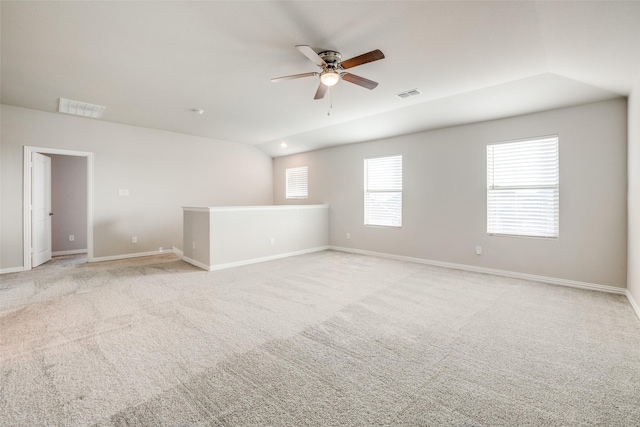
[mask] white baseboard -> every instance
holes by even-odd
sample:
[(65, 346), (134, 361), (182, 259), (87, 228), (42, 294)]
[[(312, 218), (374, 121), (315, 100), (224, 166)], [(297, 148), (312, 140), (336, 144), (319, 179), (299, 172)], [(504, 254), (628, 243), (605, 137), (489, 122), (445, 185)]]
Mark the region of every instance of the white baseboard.
[(639, 319), (640, 319), (640, 306), (636, 300), (634, 298), (629, 290), (627, 288), (626, 293), (626, 295), (631, 305)]
[(514, 272), (510, 271), (480, 267), (463, 264), (452, 263), (418, 258), (397, 255), (350, 248), (334, 246), (330, 246), (329, 249), (340, 251), (380, 257), (442, 267), (474, 272), (481, 273), (490, 274), (507, 277), (511, 277), (557, 285), (604, 292), (617, 294), (628, 295), (626, 289), (607, 285), (596, 284), (565, 279)]
[(183, 251), (179, 249), (174, 246), (172, 248), (173, 253), (179, 256), (179, 257), (183, 257)]
[(183, 256), (182, 258), (183, 260), (184, 261), (195, 266), (208, 271), (211, 271), (209, 266), (205, 264), (195, 260), (188, 257)]
[(95, 257), (89, 262), (99, 262), (117, 260), (133, 258), (139, 257), (143, 257), (157, 255), (167, 253), (173, 253), (173, 249), (165, 249), (161, 251), (158, 250), (156, 251), (143, 252), (139, 253), (117, 255), (111, 256), (99, 257)]
[(0, 269), (0, 274), (6, 274), (18, 272), (23, 272), (24, 270), (25, 269), (21, 266), (22, 267), (16, 267), (10, 268)]
[(284, 253), (265, 257), (256, 258), (234, 262), (216, 265), (207, 265), (205, 264), (187, 257), (183, 257), (183, 260), (189, 263), (209, 271), (213, 271), (236, 267), (241, 266), (258, 263), (304, 254), (326, 250), (330, 248), (328, 245), (319, 247)]
[(77, 250), (72, 250), (60, 251), (52, 252), (52, 256), (61, 256), (70, 255), (81, 254), (85, 254), (89, 251), (86, 249), (79, 249)]

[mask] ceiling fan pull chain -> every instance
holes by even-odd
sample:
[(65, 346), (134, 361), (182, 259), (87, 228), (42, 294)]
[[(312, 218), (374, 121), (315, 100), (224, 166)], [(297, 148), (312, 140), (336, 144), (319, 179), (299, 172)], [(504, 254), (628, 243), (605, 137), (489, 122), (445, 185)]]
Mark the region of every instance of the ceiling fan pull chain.
[(333, 106), (332, 103), (332, 92), (330, 87), (329, 89), (329, 95), (330, 105), (329, 109), (327, 113), (328, 116), (330, 116), (330, 113)]

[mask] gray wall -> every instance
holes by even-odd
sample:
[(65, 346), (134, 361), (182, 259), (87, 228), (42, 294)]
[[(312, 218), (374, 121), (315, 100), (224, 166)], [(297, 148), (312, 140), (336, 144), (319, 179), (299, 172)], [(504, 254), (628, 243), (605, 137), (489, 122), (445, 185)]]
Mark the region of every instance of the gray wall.
[[(344, 146), (274, 159), (274, 201), (277, 205), (297, 202), (285, 199), (285, 168), (309, 165), (309, 199), (301, 202), (309, 204), (330, 204), (330, 245), (517, 272), (619, 287), (626, 287), (627, 233), (627, 155), (626, 151), (627, 131), (626, 99), (614, 100), (504, 119), (437, 130), (382, 140)], [(496, 142), (558, 133), (560, 140), (560, 236), (557, 240), (487, 236), (486, 231), (486, 143)], [(363, 158), (388, 154), (402, 154), (404, 174), (403, 228), (397, 229), (363, 226)], [(484, 255), (475, 255), (475, 245), (483, 246)], [(348, 231), (352, 239), (345, 239)]]
[[(54, 214), (52, 218), (52, 252), (77, 251), (87, 249), (87, 158), (83, 157), (48, 154), (51, 159), (52, 210)], [(74, 241), (69, 241), (69, 235), (74, 235)]]
[(183, 250), (183, 256), (207, 266), (210, 264), (211, 254), (210, 212), (208, 210), (204, 211), (183, 211), (183, 234), (184, 242), (187, 242)]
[(628, 249), (628, 290), (637, 304), (640, 304), (640, 77), (639, 75), (629, 99), (628, 118), (629, 122), (628, 161), (629, 172), (628, 175), (629, 230), (628, 235), (629, 242)]
[[(23, 266), (22, 221), (22, 189), (23, 145), (94, 152), (94, 257), (101, 257), (157, 251), (159, 247), (170, 248), (174, 246), (182, 249), (182, 206), (261, 205), (272, 203), (272, 158), (252, 146), (60, 114), (2, 105), (1, 114), (1, 245), (0, 269), (8, 269)], [(129, 189), (129, 197), (118, 196), (118, 189)], [(133, 236), (138, 237), (138, 244), (130, 243)]]

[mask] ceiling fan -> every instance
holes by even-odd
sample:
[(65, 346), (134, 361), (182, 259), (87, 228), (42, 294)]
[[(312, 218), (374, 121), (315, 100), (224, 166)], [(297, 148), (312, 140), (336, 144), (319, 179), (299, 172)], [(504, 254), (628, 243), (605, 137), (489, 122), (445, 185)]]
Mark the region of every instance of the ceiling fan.
[(325, 95), (328, 87), (336, 85), (341, 78), (351, 83), (361, 86), (370, 90), (374, 89), (378, 84), (377, 82), (349, 73), (344, 70), (385, 58), (384, 54), (378, 49), (344, 61), (342, 61), (342, 56), (339, 52), (329, 50), (316, 53), (309, 45), (297, 45), (296, 48), (309, 59), (322, 69), (320, 72), (311, 72), (281, 77), (271, 79), (272, 82), (314, 76), (320, 76), (320, 83), (316, 93), (314, 99), (322, 99)]

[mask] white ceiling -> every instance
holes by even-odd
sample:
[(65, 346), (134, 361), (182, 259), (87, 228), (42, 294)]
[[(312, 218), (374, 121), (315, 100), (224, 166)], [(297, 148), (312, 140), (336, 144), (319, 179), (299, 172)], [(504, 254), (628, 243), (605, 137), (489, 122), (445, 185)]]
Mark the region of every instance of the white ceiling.
[[(340, 144), (369, 140), (471, 122), (492, 119), (629, 95), (634, 80), (640, 76), (640, 2), (514, 2), (422, 2), (418, 1), (196, 2), (1, 2), (1, 103), (54, 112), (60, 97), (107, 106), (101, 120), (166, 130), (255, 145), (274, 157)], [(294, 45), (307, 44), (318, 50), (339, 50), (345, 59), (379, 48), (387, 58), (349, 70), (381, 84), (372, 91), (341, 81), (323, 101), (313, 99), (319, 81), (314, 77), (271, 83), (270, 78), (318, 70)], [(416, 87), (424, 94), (403, 100), (393, 95)], [(195, 107), (206, 111), (202, 116), (191, 112)]]

